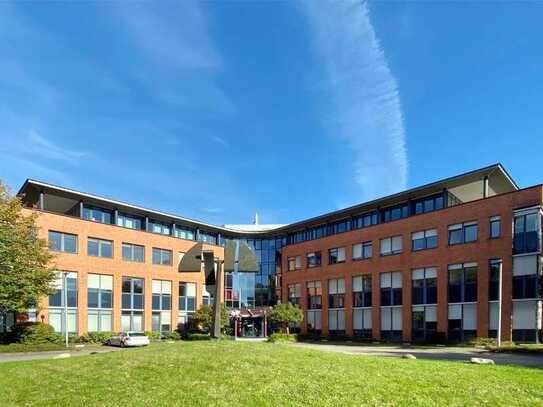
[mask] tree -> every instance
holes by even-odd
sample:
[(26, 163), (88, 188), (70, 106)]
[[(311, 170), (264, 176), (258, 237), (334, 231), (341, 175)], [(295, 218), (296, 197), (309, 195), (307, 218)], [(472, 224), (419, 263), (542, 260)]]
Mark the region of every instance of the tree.
[(22, 211), (22, 205), (19, 198), (10, 196), (9, 192), (0, 179), (0, 312), (13, 311), (24, 312), (31, 307), (35, 307), (39, 298), (52, 293), (52, 285), (54, 274), (50, 266), (52, 256), (49, 252), (46, 241), (37, 237), (39, 228), (36, 223), (37, 214), (24, 215)]
[(299, 307), (292, 304), (289, 302), (285, 304), (280, 303), (274, 306), (268, 317), (272, 322), (276, 323), (281, 325), (281, 329), (283, 333), (289, 334), (289, 324), (294, 323), (298, 323), (303, 321), (303, 312)]
[[(213, 306), (209, 305), (202, 305), (195, 313), (192, 320), (193, 324), (206, 332), (210, 332), (212, 328), (213, 322)], [(229, 313), (224, 304), (221, 304), (221, 332), (229, 323)]]

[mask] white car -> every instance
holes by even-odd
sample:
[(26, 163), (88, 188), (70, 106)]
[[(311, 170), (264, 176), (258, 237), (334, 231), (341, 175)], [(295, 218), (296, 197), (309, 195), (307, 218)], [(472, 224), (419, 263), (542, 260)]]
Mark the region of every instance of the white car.
[(126, 347), (145, 346), (149, 345), (150, 342), (148, 337), (142, 332), (127, 331), (129, 332), (122, 332), (118, 335), (113, 336), (109, 339), (108, 344), (111, 345), (119, 346), (122, 348)]

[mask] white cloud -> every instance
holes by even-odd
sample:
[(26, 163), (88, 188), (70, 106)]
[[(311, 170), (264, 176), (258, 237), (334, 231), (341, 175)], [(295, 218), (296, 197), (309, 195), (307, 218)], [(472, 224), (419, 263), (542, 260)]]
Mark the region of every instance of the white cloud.
[(34, 131), (30, 131), (28, 139), (29, 144), (27, 145), (28, 151), (35, 155), (54, 160), (63, 161), (72, 164), (77, 164), (82, 159), (89, 156), (88, 152), (77, 151), (68, 149), (61, 147)]
[(389, 67), (381, 45), (371, 21), (367, 3), (358, 1), (322, 2), (305, 1), (301, 7), (311, 26), (316, 49), (325, 66), (327, 77), (327, 82), (335, 112), (326, 119), (326, 124), (330, 126), (330, 131), (339, 136), (349, 145), (354, 155), (353, 164), (354, 177), (360, 188), (363, 199), (368, 199), (401, 190), (406, 188), (408, 167), (404, 123), (397, 82)]
[(218, 144), (222, 145), (224, 147), (229, 147), (229, 143), (222, 137), (218, 136), (212, 136), (211, 139)]

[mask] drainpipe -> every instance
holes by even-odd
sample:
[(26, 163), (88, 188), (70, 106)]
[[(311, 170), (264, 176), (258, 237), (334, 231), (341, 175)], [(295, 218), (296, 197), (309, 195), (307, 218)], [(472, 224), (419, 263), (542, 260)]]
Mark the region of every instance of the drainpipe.
[(483, 198), (487, 198), (488, 197), (489, 181), (488, 176), (485, 176), (483, 179)]

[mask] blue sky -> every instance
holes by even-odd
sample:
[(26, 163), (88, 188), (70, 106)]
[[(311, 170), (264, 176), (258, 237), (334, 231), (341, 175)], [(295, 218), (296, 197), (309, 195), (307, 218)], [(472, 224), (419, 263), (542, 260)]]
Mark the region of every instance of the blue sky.
[(247, 223), (258, 210), (262, 223), (288, 223), (500, 161), (522, 187), (543, 182), (537, 151), (543, 151), (543, 3), (501, 3), (294, 2), (140, 3), (136, 2), (50, 3), (0, 3), (0, 177), (15, 190), (29, 177), (214, 223)]

